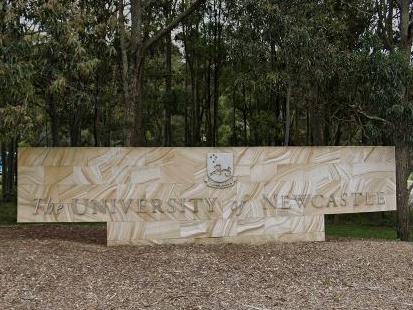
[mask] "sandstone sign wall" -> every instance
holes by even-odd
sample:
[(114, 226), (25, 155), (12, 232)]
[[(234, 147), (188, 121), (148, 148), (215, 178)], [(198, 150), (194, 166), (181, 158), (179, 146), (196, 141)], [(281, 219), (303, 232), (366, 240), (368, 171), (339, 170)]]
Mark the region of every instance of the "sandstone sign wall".
[(18, 222), (107, 222), (108, 232), (108, 244), (130, 244), (150, 242), (225, 241), (304, 240), (324, 240), (324, 214), (384, 211), (396, 209), (395, 160), (393, 147), (232, 147), (226, 148), (20, 148), (18, 152)]

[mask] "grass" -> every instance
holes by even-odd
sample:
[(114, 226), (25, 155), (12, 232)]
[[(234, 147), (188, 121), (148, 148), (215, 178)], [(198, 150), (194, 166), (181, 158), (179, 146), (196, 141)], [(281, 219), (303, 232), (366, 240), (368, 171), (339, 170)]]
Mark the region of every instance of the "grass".
[(13, 202), (4, 202), (0, 201), (0, 225), (11, 225), (16, 224), (16, 204)]
[[(358, 224), (342, 224), (340, 225), (326, 225), (325, 229), (326, 233), (326, 236), (337, 237), (349, 238), (354, 239), (376, 239), (393, 240), (397, 240), (397, 236), (396, 231), (394, 227), (386, 226), (356, 225)], [(413, 240), (413, 228), (410, 235), (411, 242)]]

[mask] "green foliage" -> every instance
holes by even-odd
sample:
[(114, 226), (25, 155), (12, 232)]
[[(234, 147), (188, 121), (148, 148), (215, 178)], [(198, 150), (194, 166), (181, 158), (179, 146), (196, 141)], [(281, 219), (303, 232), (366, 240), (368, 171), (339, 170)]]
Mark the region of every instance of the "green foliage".
[[(260, 1), (208, 0), (204, 6), (190, 16), (172, 32), (172, 91), (166, 92), (165, 43), (163, 38), (148, 51), (144, 72), (143, 95), (145, 132), (147, 145), (161, 145), (164, 139), (165, 109), (172, 114), (172, 145), (208, 145), (212, 144), (210, 132), (214, 122), (218, 145), (281, 145), (285, 142), (286, 128), (290, 128), (290, 144), (393, 144), (395, 137), (411, 142), (412, 136), (404, 133), (412, 132), (413, 116), (411, 81), (412, 69), (397, 48), (388, 49), (382, 37), (378, 4), (365, 0), (337, 1)], [(118, 20), (117, 1), (100, 0), (88, 1), (55, 1), (22, 0), (2, 2), (0, 48), (0, 123), (1, 137), (4, 141), (17, 137), (21, 145), (125, 145), (127, 141), (125, 121), (128, 115), (127, 99), (123, 98), (120, 26), (125, 26), (126, 47), (131, 41), (129, 6), (130, 1), (126, 1), (126, 24)], [(146, 38), (159, 31), (186, 7), (184, 1), (144, 1), (142, 36)], [(290, 88), (289, 109), (290, 123), (287, 124), (287, 92)], [(133, 63), (131, 52), (127, 50), (128, 62)], [(217, 116), (212, 114), (217, 102)], [(397, 46), (397, 30), (393, 37)]]

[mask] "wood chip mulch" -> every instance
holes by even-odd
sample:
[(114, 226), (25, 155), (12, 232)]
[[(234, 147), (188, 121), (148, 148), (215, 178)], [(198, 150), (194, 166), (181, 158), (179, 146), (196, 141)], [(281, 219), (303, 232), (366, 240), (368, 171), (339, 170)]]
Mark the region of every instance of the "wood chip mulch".
[(0, 309), (413, 309), (413, 247), (412, 243), (356, 240), (334, 240), (316, 243), (269, 243), (262, 245), (237, 245), (233, 244), (126, 247), (105, 247), (106, 234), (105, 227), (39, 226), (0, 227)]

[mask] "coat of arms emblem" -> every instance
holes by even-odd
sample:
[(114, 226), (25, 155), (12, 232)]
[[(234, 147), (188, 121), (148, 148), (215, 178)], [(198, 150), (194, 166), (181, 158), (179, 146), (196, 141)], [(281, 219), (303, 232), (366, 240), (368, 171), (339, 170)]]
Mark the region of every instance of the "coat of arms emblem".
[(233, 153), (207, 153), (207, 177), (205, 180), (207, 186), (215, 188), (225, 188), (233, 186), (235, 182), (233, 175)]

